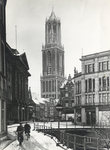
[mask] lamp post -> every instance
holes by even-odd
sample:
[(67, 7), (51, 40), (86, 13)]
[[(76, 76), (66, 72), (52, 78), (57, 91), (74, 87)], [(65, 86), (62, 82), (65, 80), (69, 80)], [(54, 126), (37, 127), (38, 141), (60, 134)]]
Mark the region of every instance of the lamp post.
[[(56, 106), (56, 110), (58, 111), (58, 128), (59, 138), (59, 142), (60, 140), (60, 113), (62, 109), (62, 106), (59, 102)], [(57, 143), (57, 147), (59, 144), (60, 143)]]

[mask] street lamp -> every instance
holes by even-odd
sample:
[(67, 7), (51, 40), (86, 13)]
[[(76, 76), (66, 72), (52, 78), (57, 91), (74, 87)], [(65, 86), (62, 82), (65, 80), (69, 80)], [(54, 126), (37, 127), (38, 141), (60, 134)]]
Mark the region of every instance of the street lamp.
[[(59, 138), (59, 142), (60, 140), (60, 113), (62, 109), (62, 106), (59, 102), (56, 106), (56, 110), (58, 111), (58, 128)], [(59, 145), (59, 143), (56, 144)]]

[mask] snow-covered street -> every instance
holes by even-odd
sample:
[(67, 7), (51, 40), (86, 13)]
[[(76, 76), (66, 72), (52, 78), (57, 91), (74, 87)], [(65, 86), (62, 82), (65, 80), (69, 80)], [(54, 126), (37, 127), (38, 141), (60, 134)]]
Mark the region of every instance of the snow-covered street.
[[(24, 136), (24, 140), (22, 144), (22, 146), (19, 146), (17, 139), (17, 136), (16, 136), (16, 140), (13, 142), (3, 150), (16, 150), (14, 149), (19, 150), (62, 150), (62, 148), (58, 146), (56, 146), (56, 144), (54, 140), (55, 140), (58, 140), (56, 139), (52, 140), (54, 139), (52, 139), (48, 136), (43, 134), (44, 133), (38, 133), (37, 131), (33, 131), (33, 124), (29, 124), (31, 125), (31, 135), (29, 139), (27, 141), (25, 134)], [(13, 125), (14, 126), (10, 126), (8, 129), (8, 131), (10, 134), (15, 136), (16, 134), (15, 133), (17, 126)]]

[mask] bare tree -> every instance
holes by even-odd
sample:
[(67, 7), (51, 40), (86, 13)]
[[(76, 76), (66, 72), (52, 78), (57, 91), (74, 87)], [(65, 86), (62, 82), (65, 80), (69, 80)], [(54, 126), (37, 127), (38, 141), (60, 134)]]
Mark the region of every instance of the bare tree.
[(99, 139), (100, 143), (100, 147), (102, 145), (108, 149), (109, 150), (110, 146), (110, 111), (104, 111), (103, 110), (102, 115), (100, 119), (99, 123), (92, 128), (96, 134), (96, 135)]

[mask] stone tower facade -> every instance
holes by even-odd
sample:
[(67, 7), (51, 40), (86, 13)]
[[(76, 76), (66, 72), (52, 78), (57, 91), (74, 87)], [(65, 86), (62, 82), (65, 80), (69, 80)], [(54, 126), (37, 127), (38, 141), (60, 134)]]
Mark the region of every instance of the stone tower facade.
[(41, 97), (48, 98), (58, 99), (59, 97), (59, 89), (61, 84), (64, 80), (64, 48), (62, 47), (61, 40), (61, 24), (59, 18), (56, 17), (54, 12), (52, 11), (50, 16), (47, 20), (46, 18), (45, 27), (45, 45), (42, 45), (42, 68), (41, 85)]

